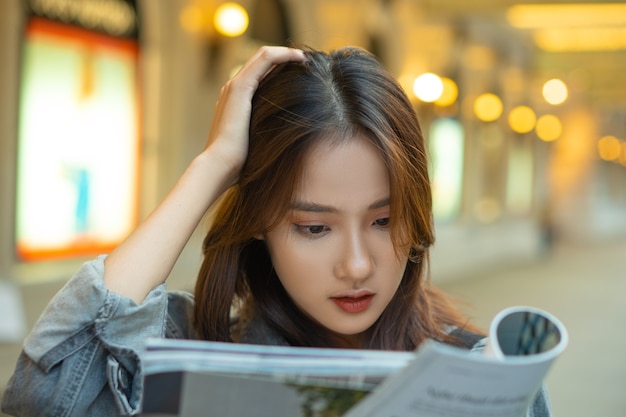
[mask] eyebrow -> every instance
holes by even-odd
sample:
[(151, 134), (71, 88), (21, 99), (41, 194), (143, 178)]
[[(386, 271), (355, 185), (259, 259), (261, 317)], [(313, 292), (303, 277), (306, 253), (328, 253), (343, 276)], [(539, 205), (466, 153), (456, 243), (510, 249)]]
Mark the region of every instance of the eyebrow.
[[(336, 207), (328, 205), (324, 205), (306, 201), (295, 201), (291, 206), (292, 210), (308, 212), (325, 213), (336, 213), (340, 211)], [(390, 205), (390, 198), (386, 197), (375, 202), (368, 206), (368, 210), (372, 210), (384, 207)]]

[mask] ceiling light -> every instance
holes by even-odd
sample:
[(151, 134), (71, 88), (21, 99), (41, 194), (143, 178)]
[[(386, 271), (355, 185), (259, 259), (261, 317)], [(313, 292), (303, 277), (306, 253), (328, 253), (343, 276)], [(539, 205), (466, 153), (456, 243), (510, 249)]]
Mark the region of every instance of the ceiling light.
[(580, 4), (527, 4), (515, 5), (508, 8), (507, 13), (507, 19), (512, 26), (519, 28), (543, 28), (585, 26), (622, 26), (626, 25), (626, 3), (582, 3)]

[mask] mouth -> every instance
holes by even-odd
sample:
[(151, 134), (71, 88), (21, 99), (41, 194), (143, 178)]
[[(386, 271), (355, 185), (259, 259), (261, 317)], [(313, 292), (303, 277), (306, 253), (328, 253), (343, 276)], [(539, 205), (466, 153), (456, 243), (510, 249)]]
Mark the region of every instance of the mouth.
[(331, 297), (331, 300), (340, 308), (344, 311), (348, 313), (359, 313), (366, 310), (369, 306), (375, 294), (365, 290), (366, 291), (359, 291)]

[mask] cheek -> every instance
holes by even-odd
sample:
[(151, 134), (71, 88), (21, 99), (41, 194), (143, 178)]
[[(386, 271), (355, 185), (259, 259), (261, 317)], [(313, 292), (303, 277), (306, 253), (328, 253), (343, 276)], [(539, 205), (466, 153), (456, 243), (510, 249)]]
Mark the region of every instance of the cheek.
[(395, 277), (399, 276), (398, 281), (400, 280), (404, 273), (408, 260), (408, 250), (401, 249), (397, 250), (393, 244), (390, 236), (384, 236), (377, 243), (377, 245), (374, 250), (377, 258), (379, 262), (379, 266), (383, 265), (386, 270), (387, 274), (391, 274)]
[(408, 264), (408, 259), (403, 253), (399, 258), (396, 251), (392, 248), (387, 250), (384, 262), (385, 266), (384, 271), (380, 271), (387, 281), (386, 287), (391, 296), (398, 290), (403, 280)]
[(331, 270), (328, 267), (329, 263), (322, 251), (295, 247), (298, 245), (288, 245), (282, 248), (276, 248), (275, 253), (271, 256), (274, 268), (280, 280), (286, 289), (300, 289), (309, 288), (313, 290), (323, 282)]
[(399, 288), (403, 280), (406, 269), (407, 263), (396, 260), (394, 266), (388, 271), (388, 275), (394, 277), (393, 280), (394, 292)]
[(302, 245), (297, 242), (297, 239), (290, 239), (284, 234), (278, 236), (274, 235), (267, 238), (266, 241), (267, 246), (273, 266), (280, 280), (285, 288), (302, 286), (307, 282), (306, 278), (307, 272), (316, 267), (315, 257), (312, 255), (313, 251), (301, 247)]

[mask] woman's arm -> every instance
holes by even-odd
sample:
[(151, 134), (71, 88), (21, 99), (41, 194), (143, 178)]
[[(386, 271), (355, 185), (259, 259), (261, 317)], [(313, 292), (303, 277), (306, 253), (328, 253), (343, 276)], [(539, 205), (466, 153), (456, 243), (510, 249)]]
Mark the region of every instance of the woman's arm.
[(282, 47), (262, 47), (222, 89), (216, 107), (215, 114), (205, 150), (194, 159), (164, 200), (133, 233), (113, 251), (105, 262), (104, 282), (107, 288), (141, 303), (150, 290), (165, 281), (185, 245), (206, 211), (227, 188), (235, 183), (246, 158), (248, 149), (248, 132), (252, 97), (260, 81), (273, 66), (282, 62), (304, 60), (304, 54), (300, 50)]
[(3, 397), (2, 410), (18, 416), (63, 415), (69, 416), (102, 415), (112, 416), (137, 412), (142, 396), (141, 368), (138, 353), (141, 343), (148, 337), (178, 337), (171, 333), (172, 324), (166, 290), (160, 284), (165, 280), (188, 239), (208, 208), (226, 188), (235, 183), (247, 155), (249, 120), (252, 96), (260, 79), (276, 64), (287, 61), (304, 59), (304, 54), (298, 50), (276, 47), (264, 47), (246, 63), (242, 69), (222, 90), (205, 150), (196, 157), (162, 203), (124, 242), (107, 257), (102, 256), (84, 265), (50, 303), (25, 341), (23, 351)]

